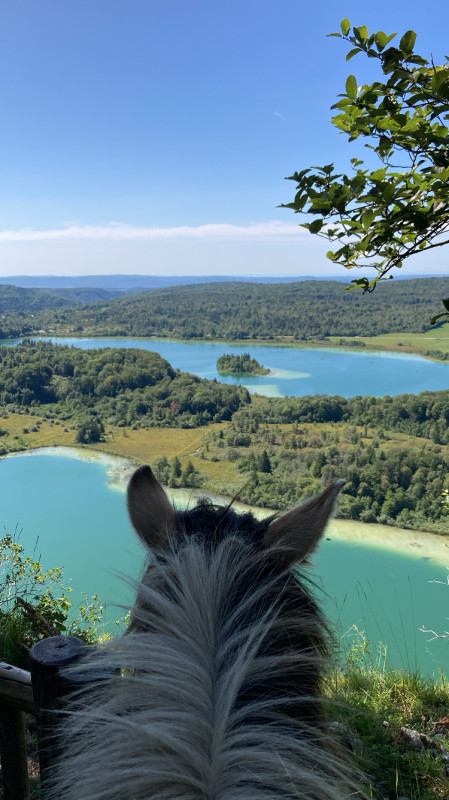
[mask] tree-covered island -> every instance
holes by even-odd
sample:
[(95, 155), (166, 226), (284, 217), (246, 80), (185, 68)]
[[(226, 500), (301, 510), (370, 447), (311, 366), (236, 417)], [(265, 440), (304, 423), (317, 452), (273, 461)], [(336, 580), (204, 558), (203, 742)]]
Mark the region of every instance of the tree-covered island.
[(240, 355), (232, 354), (224, 354), (217, 359), (217, 370), (222, 374), (243, 374), (266, 375), (270, 374), (270, 370), (259, 363), (255, 358), (251, 358), (249, 353), (244, 353)]

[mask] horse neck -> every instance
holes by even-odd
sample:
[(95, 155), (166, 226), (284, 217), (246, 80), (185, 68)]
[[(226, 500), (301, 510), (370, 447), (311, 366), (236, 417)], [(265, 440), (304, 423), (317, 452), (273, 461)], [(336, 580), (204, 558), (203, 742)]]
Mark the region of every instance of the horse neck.
[[(68, 746), (70, 760), (63, 763), (65, 777), (57, 783), (60, 796), (78, 800), (152, 796), (152, 800), (236, 800), (259, 800), (278, 796), (306, 800), (343, 800), (338, 786), (343, 771), (338, 760), (323, 758), (326, 741), (317, 693), (324, 648), (320, 619), (314, 601), (288, 575), (276, 576), (267, 560), (261, 559), (235, 539), (210, 552), (193, 542), (180, 549), (154, 558), (150, 569), (140, 587), (131, 632), (113, 641), (91, 658), (99, 664), (120, 663), (123, 673), (88, 692), (75, 713)], [(107, 757), (107, 775), (99, 774), (98, 764)], [(77, 794), (70, 794), (69, 782), (76, 773)]]

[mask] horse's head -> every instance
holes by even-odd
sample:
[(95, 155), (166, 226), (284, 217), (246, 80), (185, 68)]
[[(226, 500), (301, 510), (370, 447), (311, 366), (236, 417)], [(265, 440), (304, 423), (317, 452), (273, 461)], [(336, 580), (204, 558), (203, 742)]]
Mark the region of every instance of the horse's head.
[(343, 482), (339, 481), (314, 498), (285, 513), (258, 521), (253, 515), (201, 501), (189, 511), (176, 511), (148, 465), (140, 467), (131, 478), (128, 491), (128, 508), (133, 525), (151, 553), (149, 567), (137, 588), (137, 598), (128, 632), (85, 655), (88, 672), (119, 666), (108, 679), (89, 685), (74, 706), (52, 800), (121, 800), (125, 797), (173, 800), (196, 798), (207, 800), (278, 798), (289, 800), (345, 800), (354, 784), (344, 761), (328, 752), (329, 739), (321, 698), (321, 683), (329, 655), (328, 628), (306, 570), (302, 566), (318, 544)]
[[(225, 534), (239, 527), (243, 533), (249, 527), (258, 532), (261, 546), (273, 553), (273, 557), (283, 567), (304, 561), (315, 549), (323, 533), (344, 481), (339, 479), (318, 495), (280, 515), (271, 516), (260, 522), (248, 514), (236, 515), (230, 508), (210, 507), (215, 539), (221, 540)], [(128, 508), (131, 521), (140, 538), (149, 549), (160, 551), (173, 546), (182, 533), (194, 532), (200, 535), (210, 535), (210, 525), (198, 525), (198, 510), (176, 512), (149, 466), (145, 465), (136, 470), (130, 481), (128, 489)]]

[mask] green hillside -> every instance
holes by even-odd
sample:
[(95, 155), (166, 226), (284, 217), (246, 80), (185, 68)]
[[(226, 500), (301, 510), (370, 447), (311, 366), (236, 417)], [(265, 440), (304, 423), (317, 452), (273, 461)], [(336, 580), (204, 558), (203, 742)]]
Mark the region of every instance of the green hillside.
[(107, 335), (150, 336), (187, 339), (256, 340), (301, 342), (321, 339), (329, 336), (348, 337), (407, 332), (421, 333), (430, 330), (430, 319), (441, 304), (441, 299), (449, 294), (448, 281), (444, 278), (400, 280), (380, 286), (370, 295), (345, 290), (345, 285), (336, 281), (305, 281), (293, 283), (266, 284), (231, 282), (182, 286), (126, 295), (92, 304), (70, 307), (59, 298), (53, 302), (60, 307), (39, 311), (34, 317), (23, 315), (24, 305), (21, 306), (22, 317), (15, 317), (12, 300), (6, 318), (1, 321), (0, 337), (24, 335), (44, 327), (57, 334), (102, 336)]

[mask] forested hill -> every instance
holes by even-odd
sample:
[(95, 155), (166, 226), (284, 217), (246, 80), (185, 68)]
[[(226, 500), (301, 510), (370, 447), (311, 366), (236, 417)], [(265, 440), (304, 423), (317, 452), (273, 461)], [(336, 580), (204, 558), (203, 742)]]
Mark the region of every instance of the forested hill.
[(189, 373), (173, 369), (170, 364), (157, 353), (134, 349), (107, 348), (89, 351), (50, 343), (25, 341), (17, 347), (0, 347), (0, 406), (5, 412), (32, 407), (36, 409), (43, 407), (63, 415), (65, 419), (82, 419), (90, 415), (95, 415), (111, 424), (144, 427), (195, 427), (231, 419), (233, 413), (251, 400), (246, 388), (203, 379)]
[(92, 303), (111, 299), (124, 294), (119, 290), (114, 290), (91, 288), (71, 288), (49, 289), (23, 288), (12, 285), (0, 285), (0, 314), (13, 314), (18, 313), (27, 314), (46, 309), (53, 309), (80, 304)]
[(43, 311), (34, 318), (7, 317), (0, 321), (4, 336), (20, 335), (22, 326), (24, 335), (46, 325), (53, 333), (84, 335), (119, 335), (173, 337), (188, 339), (222, 339), (305, 340), (328, 336), (363, 336), (392, 332), (421, 332), (429, 329), (431, 316), (442, 307), (441, 299), (449, 295), (449, 281), (443, 278), (389, 281), (379, 285), (374, 293), (365, 295), (358, 291), (346, 291), (343, 283), (335, 281), (305, 281), (293, 283), (265, 284), (231, 282), (174, 287), (128, 295), (92, 305)]

